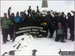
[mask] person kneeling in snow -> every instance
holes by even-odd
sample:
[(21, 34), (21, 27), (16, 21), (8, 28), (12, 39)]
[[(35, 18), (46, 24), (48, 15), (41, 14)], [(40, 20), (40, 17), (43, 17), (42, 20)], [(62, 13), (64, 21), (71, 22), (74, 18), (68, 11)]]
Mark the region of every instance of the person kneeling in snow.
[(56, 36), (55, 41), (59, 41), (61, 38), (61, 42), (65, 42), (64, 39), (64, 28), (63, 28), (61, 23), (58, 23), (58, 25), (56, 31)]

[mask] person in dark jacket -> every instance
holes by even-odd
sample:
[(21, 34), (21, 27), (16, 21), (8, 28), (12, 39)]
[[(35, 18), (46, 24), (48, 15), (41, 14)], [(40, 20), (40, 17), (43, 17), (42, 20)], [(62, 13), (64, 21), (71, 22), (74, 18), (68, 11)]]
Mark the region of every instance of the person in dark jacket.
[(52, 21), (56, 28), (58, 25), (58, 15), (57, 11), (54, 15), (53, 20), (54, 21)]
[(67, 14), (68, 18), (68, 25), (70, 29), (70, 40), (74, 41), (74, 16), (70, 16), (72, 15), (69, 13)]
[(41, 13), (39, 17), (40, 23), (42, 23), (44, 19), (44, 17), (42, 13)]
[[(63, 38), (64, 36), (67, 40), (67, 31), (66, 24), (66, 20), (63, 14), (64, 13), (55, 13), (56, 15), (54, 17), (53, 21), (55, 21), (55, 27), (57, 27), (59, 22), (60, 22), (62, 26), (65, 30), (64, 29), (64, 34)], [(57, 17), (57, 15), (58, 15), (58, 16)]]
[(32, 15), (31, 15), (34, 21), (35, 17), (35, 13), (36, 15), (35, 10), (32, 10)]
[(67, 25), (68, 27), (67, 23), (66, 14), (65, 16), (64, 12), (62, 12), (63, 19), (64, 27), (64, 38), (67, 39)]
[(40, 25), (40, 21), (39, 17), (41, 17), (37, 14), (35, 14), (34, 25), (35, 26), (39, 26)]
[(61, 23), (59, 22), (57, 27), (56, 28), (56, 36), (55, 41), (57, 41), (61, 40), (61, 42), (65, 42), (64, 39), (64, 29)]
[(10, 26), (10, 32), (9, 30), (10, 36), (10, 38), (13, 42), (15, 39), (15, 33), (14, 35), (15, 30), (15, 26), (14, 22), (15, 24), (14, 19), (14, 13), (11, 13), (10, 15), (11, 7), (9, 7), (8, 11), (8, 15), (9, 19), (14, 23), (12, 24), (14, 25)]
[(30, 14), (28, 17), (27, 15), (28, 21), (28, 25), (30, 26), (34, 25), (32, 24), (34, 23), (32, 18)]
[(48, 27), (50, 34), (49, 38), (52, 38), (53, 36), (54, 31), (52, 22), (53, 18), (50, 13), (50, 11), (48, 11), (46, 16), (45, 17), (47, 21), (48, 25)]
[(47, 37), (48, 33), (48, 27), (46, 18), (44, 17), (42, 13), (41, 13), (39, 17), (40, 23), (40, 27), (41, 25), (43, 27), (43, 31), (44, 30), (46, 31), (42, 33), (44, 37)]
[(65, 21), (63, 16), (61, 12), (58, 14), (57, 24), (60, 22), (62, 25), (63, 27), (65, 25)]
[(53, 30), (53, 34), (54, 32), (55, 31), (57, 26), (58, 26), (58, 13), (56, 13), (58, 12), (54, 13), (54, 16), (52, 21), (53, 29), (52, 27)]
[(9, 40), (7, 38), (9, 33), (10, 37), (11, 37), (10, 30), (10, 26), (14, 25), (13, 24), (12, 21), (8, 18), (7, 17), (7, 13), (4, 13), (4, 16), (1, 21), (2, 29), (3, 41), (3, 43), (7, 43), (5, 42)]
[(24, 26), (28, 26), (28, 22), (29, 24), (28, 19), (28, 18), (25, 12), (22, 12), (22, 17), (20, 14), (21, 18), (21, 26), (23, 27)]

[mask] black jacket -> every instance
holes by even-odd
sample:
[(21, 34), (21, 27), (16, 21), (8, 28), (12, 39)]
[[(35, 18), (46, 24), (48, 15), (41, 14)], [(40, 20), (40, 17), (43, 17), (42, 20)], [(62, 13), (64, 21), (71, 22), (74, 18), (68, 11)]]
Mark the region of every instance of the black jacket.
[(74, 16), (70, 16), (69, 18), (68, 16), (68, 23), (69, 27), (74, 29)]
[(46, 15), (45, 17), (47, 21), (48, 24), (51, 24), (53, 19), (54, 18), (50, 15)]
[(63, 25), (61, 26), (65, 26), (66, 20), (63, 16), (59, 16), (57, 19), (57, 25), (59, 22)]

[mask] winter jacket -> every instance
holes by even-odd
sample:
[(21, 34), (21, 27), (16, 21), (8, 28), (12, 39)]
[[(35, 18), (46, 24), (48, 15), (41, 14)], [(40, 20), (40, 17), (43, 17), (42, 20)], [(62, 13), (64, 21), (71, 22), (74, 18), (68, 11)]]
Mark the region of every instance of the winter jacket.
[(1, 21), (2, 23), (2, 28), (6, 29), (10, 28), (11, 24), (12, 25), (14, 24), (12, 22), (9, 18), (3, 17)]
[(15, 24), (16, 23), (20, 22), (20, 18), (21, 20), (20, 16), (16, 16), (14, 19)]
[(70, 28), (74, 29), (74, 16), (70, 16), (72, 17), (68, 17), (68, 24)]
[(54, 18), (50, 15), (46, 15), (45, 17), (47, 21), (48, 24), (51, 24), (53, 19)]

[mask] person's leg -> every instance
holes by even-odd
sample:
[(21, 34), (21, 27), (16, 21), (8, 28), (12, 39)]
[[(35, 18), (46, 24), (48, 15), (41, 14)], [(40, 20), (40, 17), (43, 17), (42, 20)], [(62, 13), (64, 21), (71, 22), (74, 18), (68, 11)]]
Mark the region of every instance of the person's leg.
[(52, 38), (55, 30), (55, 26), (56, 25), (52, 24), (50, 30), (50, 38)]
[(56, 35), (55, 41), (59, 41), (60, 39), (60, 35)]
[(72, 28), (70, 31), (71, 36), (70, 37), (71, 40), (74, 41), (74, 30)]
[(51, 28), (50, 24), (48, 25), (49, 33), (50, 33), (49, 38), (51, 38)]
[(52, 38), (55, 30), (53, 29), (51, 29), (50, 36), (50, 38)]
[(10, 39), (13, 41), (14, 39), (14, 33), (15, 29), (14, 25), (10, 27), (9, 30)]
[(8, 35), (10, 35), (10, 39), (13, 40), (14, 37), (13, 32), (9, 32), (11, 33)]
[(8, 34), (5, 32), (8, 32), (4, 29), (2, 29), (3, 41), (3, 43), (6, 43), (7, 38)]
[(73, 29), (72, 36), (72, 41), (74, 41), (74, 31)]
[(67, 38), (67, 27), (64, 28), (64, 34), (65, 32), (64, 37), (66, 40)]
[(45, 32), (45, 37), (49, 36), (48, 35), (48, 26), (45, 26), (46, 34)]
[(10, 41), (8, 39), (9, 29), (6, 30), (7, 36), (6, 41)]
[(70, 40), (74, 41), (74, 32), (73, 28), (70, 28)]
[(2, 29), (2, 33), (3, 39), (3, 43), (6, 43), (5, 38), (5, 33), (4, 29)]
[(60, 35), (61, 42), (66, 42), (64, 40), (64, 36), (62, 35)]
[(10, 27), (9, 31), (10, 39), (13, 40), (14, 38), (14, 29), (13, 31)]

